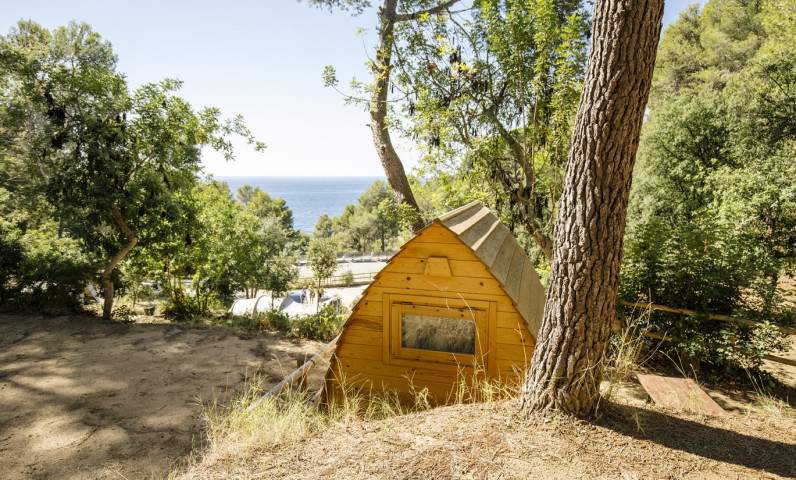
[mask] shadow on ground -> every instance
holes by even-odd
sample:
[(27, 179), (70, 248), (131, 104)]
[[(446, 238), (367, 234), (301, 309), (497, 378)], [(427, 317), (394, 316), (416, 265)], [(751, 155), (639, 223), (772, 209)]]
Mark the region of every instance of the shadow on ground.
[[(751, 433), (744, 434), (654, 411), (630, 405), (613, 405), (607, 409), (609, 413), (598, 422), (599, 425), (640, 441), (650, 441), (662, 446), (717, 461), (738, 465), (751, 469), (791, 478), (796, 476), (796, 433), (789, 443), (761, 438)], [(711, 419), (705, 418), (706, 423), (710, 423)], [(720, 424), (721, 419), (714, 419)]]
[(8, 315), (0, 317), (0, 419), (0, 478), (11, 480), (26, 478), (92, 479), (161, 477), (201, 442), (201, 404), (214, 398), (229, 399), (244, 388), (246, 378), (259, 372), (269, 383), (276, 383), (295, 366), (294, 354), (315, 352), (320, 346), (317, 342), (291, 343), (269, 335), (237, 335), (232, 330), (189, 327), (170, 324), (127, 325), (108, 323), (93, 317), (54, 317)]

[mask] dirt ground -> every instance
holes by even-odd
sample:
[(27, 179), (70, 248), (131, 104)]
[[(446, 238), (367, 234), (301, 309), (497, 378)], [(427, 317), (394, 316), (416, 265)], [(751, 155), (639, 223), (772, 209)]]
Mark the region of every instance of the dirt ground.
[[(162, 478), (182, 463), (202, 439), (202, 401), (232, 399), (257, 372), (273, 385), (296, 367), (296, 355), (314, 354), (322, 347), (322, 342), (290, 342), (271, 334), (238, 333), (230, 329), (166, 324), (118, 324), (87, 316), (56, 317), (0, 315), (0, 479), (51, 479)], [(630, 381), (600, 421), (592, 422), (538, 418), (529, 421), (517, 417), (515, 403), (448, 407), (381, 422), (354, 422), (308, 437), (295, 445), (283, 445), (226, 468), (204, 464), (194, 466), (183, 478), (324, 478), (333, 474), (348, 478), (684, 478), (796, 478), (796, 418), (765, 413), (756, 406), (754, 392), (734, 390), (706, 382), (705, 389), (730, 415), (725, 418), (708, 418), (661, 410), (644, 402), (644, 391)], [(780, 379), (796, 388), (796, 368), (772, 365)], [(324, 367), (318, 367), (310, 378), (310, 387), (319, 386)], [(796, 360), (796, 341), (784, 356)]]
[[(290, 342), (270, 334), (239, 334), (230, 329), (185, 326), (172, 324), (129, 324), (109, 323), (95, 317), (81, 316), (59, 317), (0, 315), (0, 479), (50, 479), (161, 478), (188, 454), (201, 438), (202, 419), (200, 403), (217, 398), (230, 399), (243, 388), (247, 378), (259, 374), (274, 384), (295, 368), (297, 354), (315, 354), (323, 343), (310, 341)], [(323, 368), (315, 368), (310, 384), (319, 383)]]
[[(793, 381), (795, 368), (775, 363), (772, 373), (785, 383), (778, 393), (791, 404), (768, 402), (747, 385), (728, 383), (724, 377), (701, 371), (698, 382), (703, 389), (728, 413), (721, 417), (664, 408), (648, 401), (648, 396), (633, 374), (622, 383), (611, 399), (602, 401), (597, 418), (586, 421), (552, 413), (521, 416), (517, 400), (471, 405), (457, 405), (376, 421), (359, 420), (342, 423), (299, 439), (240, 456), (208, 456), (180, 473), (178, 480), (265, 478), (294, 479), (336, 478), (357, 479), (589, 479), (773, 479), (796, 478), (796, 385)], [(650, 373), (679, 376), (677, 369), (656, 364)], [(782, 355), (796, 360), (794, 348)]]
[(629, 480), (652, 479), (780, 479), (796, 477), (796, 420), (752, 413), (722, 417), (701, 417), (661, 410), (649, 405), (604, 405), (602, 417), (595, 421), (576, 420), (568, 417), (533, 415), (528, 419), (520, 415), (516, 400), (491, 404), (455, 405), (380, 421), (346, 423), (289, 444), (280, 445), (234, 461), (199, 464), (178, 479), (316, 479), (331, 478), (372, 480), (381, 479), (613, 479)]
[(652, 479), (796, 479), (796, 416), (792, 407), (774, 410), (764, 407), (754, 393), (705, 382), (702, 387), (728, 412), (726, 416), (712, 416), (668, 409), (647, 402), (644, 392), (633, 377), (622, 385), (613, 399), (602, 402), (596, 419), (582, 420), (552, 413), (521, 415), (518, 400), (481, 404), (448, 406), (378, 421), (355, 421), (339, 424), (301, 439), (233, 458), (214, 458), (200, 462), (178, 475), (178, 480), (267, 478), (294, 479), (338, 478), (367, 480), (386, 479), (614, 479), (629, 480)]

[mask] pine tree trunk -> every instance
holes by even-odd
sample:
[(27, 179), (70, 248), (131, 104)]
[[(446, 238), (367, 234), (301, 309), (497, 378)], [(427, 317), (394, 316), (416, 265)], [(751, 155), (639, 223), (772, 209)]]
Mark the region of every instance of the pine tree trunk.
[(526, 412), (555, 409), (586, 417), (593, 413), (597, 403), (606, 347), (610, 337), (617, 295), (628, 198), (640, 131), (646, 106), (660, 32), (664, 0), (598, 0), (595, 5), (593, 35), (587, 71), (585, 76), (563, 191), (556, 220), (550, 283), (545, 310), (531, 369), (522, 392), (522, 407)]

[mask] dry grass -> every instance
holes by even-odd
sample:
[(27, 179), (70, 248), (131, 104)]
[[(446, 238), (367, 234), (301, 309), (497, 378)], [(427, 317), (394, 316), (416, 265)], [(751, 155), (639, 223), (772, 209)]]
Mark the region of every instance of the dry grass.
[(780, 417), (796, 419), (796, 410), (788, 404), (789, 403), (765, 392), (757, 392), (757, 406), (770, 415)]
[[(341, 402), (326, 406), (317, 406), (309, 402), (307, 393), (291, 391), (278, 397), (267, 397), (252, 407), (261, 397), (265, 386), (261, 378), (256, 377), (249, 382), (246, 391), (226, 406), (217, 398), (203, 406), (203, 417), (206, 425), (204, 438), (196, 451), (187, 461), (189, 472), (210, 464), (225, 471), (263, 450), (285, 448), (302, 442), (316, 434), (361, 422), (385, 422), (432, 409), (435, 404), (427, 389), (413, 388), (410, 378), (412, 401), (406, 402), (406, 396), (394, 391), (346, 388), (346, 381), (340, 381), (345, 393)], [(463, 368), (450, 403), (463, 404), (477, 402), (488, 405), (515, 395), (516, 391), (512, 386), (501, 385), (499, 381), (488, 381), (482, 367), (474, 366), (472, 375), (465, 377)], [(176, 472), (169, 478), (194, 478), (190, 475), (178, 477)]]
[(529, 419), (519, 415), (516, 401), (504, 401), (487, 404), (455, 405), (379, 420), (352, 420), (286, 443), (260, 448), (235, 462), (201, 462), (182, 474), (181, 478), (281, 478), (290, 479), (323, 478), (367, 479), (386, 478), (406, 479), (521, 478), (680, 478), (696, 476), (706, 478), (787, 478), (796, 475), (796, 460), (793, 433), (796, 429), (796, 420), (753, 414), (719, 418), (702, 418), (687, 414), (674, 414), (650, 408), (605, 405), (603, 418), (589, 422), (561, 415), (552, 419), (534, 416)]
[(206, 424), (205, 448), (215, 456), (229, 458), (236, 458), (247, 455), (254, 449), (273, 446), (282, 443), (288, 443), (320, 430), (342, 419), (331, 413), (322, 412), (307, 402), (306, 394), (290, 392), (287, 397), (277, 398), (269, 398), (250, 409), (249, 407), (259, 398), (263, 389), (263, 380), (257, 377), (248, 384), (246, 391), (237, 398), (228, 406), (224, 406), (216, 399), (204, 406), (203, 416)]
[(646, 343), (644, 339), (644, 334), (649, 323), (649, 317), (652, 309), (635, 310), (622, 329), (614, 333), (609, 349), (609, 361), (606, 372), (608, 382), (606, 387), (602, 390), (603, 401), (609, 400), (615, 396), (621, 385), (626, 384), (631, 375), (641, 370), (656, 352), (657, 347), (645, 352)]
[(747, 372), (754, 391), (755, 405), (761, 410), (767, 414), (775, 417), (779, 417), (796, 419), (796, 410), (785, 400), (776, 396), (763, 386), (760, 379), (749, 372)]

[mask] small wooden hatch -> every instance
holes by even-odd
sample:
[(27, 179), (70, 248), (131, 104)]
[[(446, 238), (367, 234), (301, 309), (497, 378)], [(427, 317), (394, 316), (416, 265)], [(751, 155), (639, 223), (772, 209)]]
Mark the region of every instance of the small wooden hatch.
[(637, 375), (639, 382), (655, 403), (662, 407), (702, 414), (719, 416), (726, 415), (726, 412), (691, 379), (687, 378), (664, 377), (655, 375), (644, 375)]
[(332, 401), (341, 394), (343, 388), (364, 392), (386, 389), (406, 394), (426, 388), (440, 404), (454, 398), (456, 386), (461, 379), (472, 380), (474, 372), (505, 382), (517, 382), (530, 362), (543, 312), (545, 295), (537, 274), (526, 254), (506, 226), (481, 203), (474, 202), (439, 217), (410, 240), (389, 261), (366, 290), (344, 326), (326, 376), (327, 398)]

